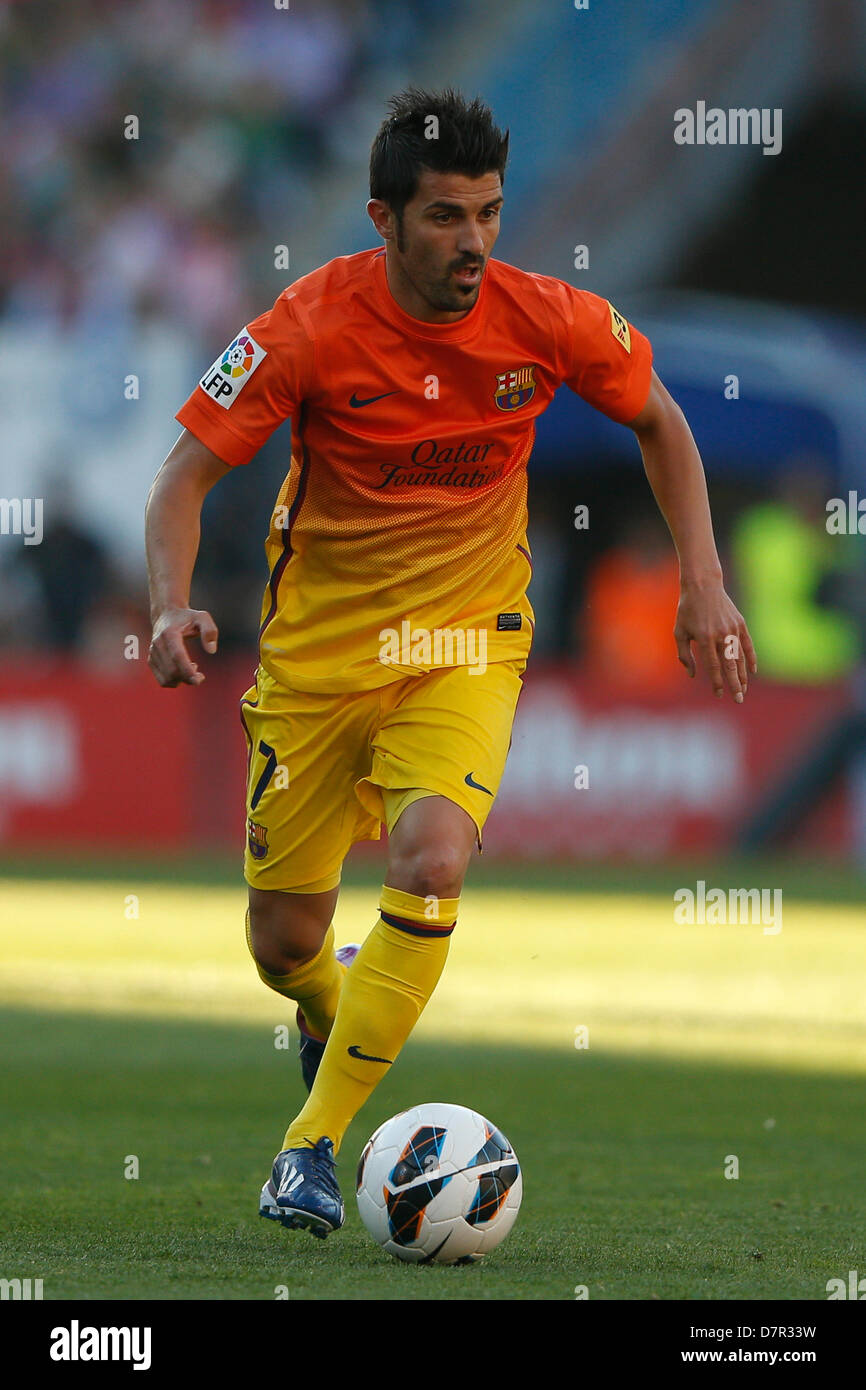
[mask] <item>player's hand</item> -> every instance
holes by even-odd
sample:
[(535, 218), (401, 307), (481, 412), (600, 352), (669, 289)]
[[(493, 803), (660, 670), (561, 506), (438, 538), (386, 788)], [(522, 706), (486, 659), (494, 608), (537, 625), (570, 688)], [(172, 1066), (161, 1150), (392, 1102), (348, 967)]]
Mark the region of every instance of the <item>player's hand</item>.
[(737, 703), (742, 703), (748, 688), (748, 675), (757, 673), (756, 654), (746, 623), (719, 581), (707, 586), (686, 584), (682, 586), (674, 632), (679, 659), (692, 678), (696, 673), (696, 664), (691, 643), (695, 644), (716, 696), (722, 698), (726, 685)]
[(180, 609), (169, 609), (160, 614), (155, 623), (148, 655), (148, 663), (159, 684), (164, 687), (175, 687), (182, 683), (199, 686), (206, 678), (188, 654), (185, 639), (197, 635), (205, 651), (212, 654), (217, 650), (218, 630), (210, 614), (204, 610)]

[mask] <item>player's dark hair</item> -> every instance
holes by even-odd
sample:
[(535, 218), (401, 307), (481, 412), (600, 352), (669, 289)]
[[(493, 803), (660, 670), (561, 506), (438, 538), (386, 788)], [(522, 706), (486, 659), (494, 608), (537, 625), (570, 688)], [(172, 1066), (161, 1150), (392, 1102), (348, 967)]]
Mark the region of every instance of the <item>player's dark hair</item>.
[(478, 98), (469, 101), (449, 87), (436, 93), (410, 87), (390, 98), (388, 105), (389, 113), (373, 141), (370, 162), (370, 197), (385, 201), (395, 214), (400, 229), (405, 206), (416, 194), (420, 174), (425, 170), (477, 177), (496, 170), (503, 184), (509, 144), (509, 131), (502, 132), (496, 125), (489, 107)]

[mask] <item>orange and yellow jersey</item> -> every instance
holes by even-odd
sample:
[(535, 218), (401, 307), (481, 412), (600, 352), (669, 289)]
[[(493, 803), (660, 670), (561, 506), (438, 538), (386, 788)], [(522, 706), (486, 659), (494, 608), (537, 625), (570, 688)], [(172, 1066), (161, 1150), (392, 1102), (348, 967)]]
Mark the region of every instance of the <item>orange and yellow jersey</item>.
[(648, 400), (652, 356), (649, 342), (604, 299), (561, 281), (489, 259), (474, 307), (459, 321), (443, 324), (420, 321), (403, 311), (390, 293), (382, 248), (335, 259), (287, 288), (269, 311), (249, 323), (204, 376), (176, 418), (227, 465), (247, 464), (282, 421), (292, 418), (292, 462), (274, 510), (266, 547), (270, 575), (263, 602), (259, 660), (275, 680), (294, 689), (329, 692), (371, 689), (456, 659), (484, 643), (487, 662), (527, 657), (535, 619), (526, 592), (532, 569), (527, 539), (526, 470), (538, 417), (562, 382), (616, 422), (630, 422)]

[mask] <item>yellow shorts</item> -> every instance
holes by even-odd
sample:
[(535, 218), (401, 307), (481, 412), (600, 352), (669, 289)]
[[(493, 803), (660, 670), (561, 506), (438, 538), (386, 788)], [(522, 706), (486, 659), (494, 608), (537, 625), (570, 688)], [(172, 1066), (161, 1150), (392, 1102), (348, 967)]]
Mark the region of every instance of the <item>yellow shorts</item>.
[(247, 827), (244, 867), (246, 882), (261, 890), (323, 892), (338, 885), (344, 858), (355, 841), (380, 839), (382, 821), (393, 825), (406, 800), (398, 794), (411, 788), (445, 796), (463, 808), (475, 822), (480, 853), (482, 828), (498, 790), (510, 744), (512, 726), (526, 660), (493, 662), (481, 673), (468, 666), (444, 667), (369, 691), (346, 694), (311, 694), (281, 686), (260, 666), (254, 686), (241, 698), (241, 716), (248, 742)]

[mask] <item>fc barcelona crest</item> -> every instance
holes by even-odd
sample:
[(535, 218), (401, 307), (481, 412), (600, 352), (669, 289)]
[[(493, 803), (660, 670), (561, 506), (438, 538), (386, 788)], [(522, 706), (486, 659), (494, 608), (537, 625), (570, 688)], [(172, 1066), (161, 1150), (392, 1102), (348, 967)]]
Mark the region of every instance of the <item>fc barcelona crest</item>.
[(248, 842), (251, 856), (256, 859), (261, 859), (267, 856), (268, 848), (267, 828), (249, 818), (248, 823)]
[(494, 398), (497, 407), (504, 411), (515, 411), (532, 399), (535, 393), (536, 385), (534, 374), (535, 368), (534, 364), (496, 374), (497, 383)]

